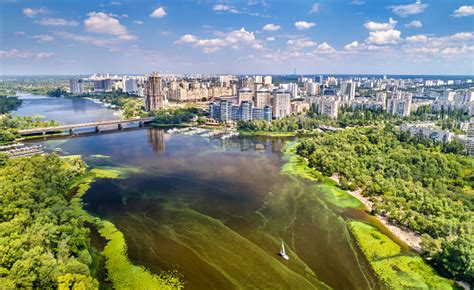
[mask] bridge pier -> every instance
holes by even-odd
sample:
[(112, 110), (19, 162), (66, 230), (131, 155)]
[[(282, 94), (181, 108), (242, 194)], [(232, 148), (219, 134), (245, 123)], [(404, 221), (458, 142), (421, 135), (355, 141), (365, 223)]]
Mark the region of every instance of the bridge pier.
[(75, 129), (71, 128), (69, 130), (69, 135), (74, 135), (74, 130)]
[(118, 130), (122, 130), (123, 128), (123, 126), (120, 122), (118, 125)]
[(142, 121), (139, 122), (139, 127), (144, 127), (144, 122)]
[(100, 133), (100, 129), (99, 126), (96, 126), (95, 129), (95, 133)]

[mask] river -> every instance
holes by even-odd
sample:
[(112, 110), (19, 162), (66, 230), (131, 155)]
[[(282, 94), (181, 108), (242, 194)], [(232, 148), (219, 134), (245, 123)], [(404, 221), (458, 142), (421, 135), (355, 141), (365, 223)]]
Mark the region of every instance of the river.
[[(282, 150), (286, 140), (275, 138), (240, 137), (224, 140), (168, 133), (161, 129), (148, 128), (107, 134), (95, 134), (73, 138), (39, 141), (46, 148), (59, 148), (63, 154), (79, 154), (92, 166), (117, 166), (132, 169), (125, 179), (98, 179), (84, 197), (85, 207), (91, 213), (113, 222), (124, 235), (129, 249), (128, 253), (130, 260), (156, 273), (166, 270), (178, 270), (186, 282), (186, 289), (235, 289), (239, 288), (264, 289), (378, 289), (383, 287), (372, 272), (347, 228), (347, 219), (367, 219), (363, 210), (343, 207), (334, 202), (319, 184), (298, 178), (282, 171), (285, 161)], [(72, 123), (95, 120), (113, 115), (112, 111), (85, 100), (35, 98), (27, 98), (17, 114), (32, 112), (65, 123)], [(286, 245), (290, 261), (283, 260), (278, 254), (282, 240)]]

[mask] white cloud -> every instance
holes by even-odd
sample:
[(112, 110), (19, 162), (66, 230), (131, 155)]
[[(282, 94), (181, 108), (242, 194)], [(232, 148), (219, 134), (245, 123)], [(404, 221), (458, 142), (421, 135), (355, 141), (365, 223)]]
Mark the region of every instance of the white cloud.
[(320, 3), (316, 2), (312, 5), (312, 6), (309, 12), (309, 14), (316, 14), (320, 12)]
[(140, 25), (144, 24), (144, 22), (140, 20), (139, 20), (132, 21), (136, 24), (139, 24)]
[(291, 39), (287, 41), (287, 44), (292, 47), (295, 48), (306, 48), (313, 47), (317, 46), (317, 42), (315, 42), (308, 38), (300, 38), (296, 39)]
[(259, 43), (256, 43), (251, 46), (255, 49), (263, 49), (263, 45)]
[(113, 35), (117, 37), (122, 40), (131, 40), (137, 38), (134, 36), (129, 34), (126, 27), (124, 25), (120, 24), (119, 20), (109, 15), (102, 12), (92, 12), (86, 15), (90, 17), (83, 21), (85, 26), (86, 31), (97, 33)]
[(349, 4), (354, 5), (361, 5), (365, 4), (365, 1), (359, 0), (354, 0)]
[(150, 15), (150, 17), (157, 18), (161, 18), (167, 15), (167, 14), (164, 8), (163, 7), (159, 7), (155, 9)]
[(474, 33), (470, 32), (461, 32), (453, 35), (450, 37), (454, 40), (462, 40), (462, 41), (466, 40), (470, 40), (474, 38)]
[(359, 43), (358, 41), (354, 41), (349, 44), (345, 45), (344, 49), (346, 50), (350, 50), (349, 51), (357, 49), (359, 47)]
[(220, 47), (205, 47), (203, 50), (204, 53), (212, 53), (216, 52), (220, 50)]
[(44, 8), (40, 8), (36, 9), (32, 8), (24, 8), (22, 11), (24, 15), (31, 18), (41, 14), (45, 14), (50, 13), (49, 10), (48, 10)]
[(423, 26), (421, 21), (417, 20), (414, 20), (409, 23), (405, 24), (405, 27), (408, 28), (421, 28)]
[(222, 4), (216, 4), (213, 6), (213, 10), (217, 12), (228, 12), (236, 14), (238, 14), (241, 12), (239, 11), (233, 7), (228, 5)]
[(386, 23), (381, 23), (370, 21), (367, 22), (363, 25), (369, 30), (376, 31), (383, 30), (387, 30), (394, 29), (396, 25), (398, 22), (392, 18), (389, 18), (388, 22)]
[(37, 40), (39, 42), (50, 42), (56, 40), (50, 35), (37, 35), (33, 36), (33, 39)]
[(41, 19), (34, 22), (37, 23), (41, 25), (54, 26), (75, 26), (79, 25), (79, 22), (74, 20), (68, 20), (60, 18), (45, 18)]
[(266, 40), (269, 41), (274, 41), (275, 39), (275, 37), (267, 37)]
[(194, 43), (198, 41), (198, 38), (196, 36), (189, 34), (185, 34), (187, 35), (183, 35), (178, 41), (175, 42), (180, 43)]
[(262, 29), (265, 31), (278, 31), (281, 27), (279, 25), (271, 24), (266, 24)]
[(72, 40), (82, 42), (93, 45), (101, 47), (111, 45), (117, 42), (118, 41), (117, 39), (113, 39), (101, 37), (94, 37), (87, 35), (74, 34), (62, 31), (55, 32), (55, 34), (66, 40)]
[(35, 59), (40, 60), (52, 57), (55, 54), (51, 52), (41, 52), (36, 54)]
[(462, 17), (474, 15), (474, 6), (470, 6), (464, 5), (466, 6), (462, 6), (455, 10), (452, 15), (455, 17)]
[(229, 33), (225, 39), (226, 41), (231, 43), (244, 42), (253, 42), (255, 39), (254, 33), (246, 31), (243, 27), (239, 30), (235, 30)]
[(423, 4), (422, 5), (421, 0), (417, 0), (415, 3), (411, 4), (403, 5), (389, 6), (390, 9), (396, 14), (400, 16), (405, 17), (411, 15), (419, 14), (423, 12), (428, 6), (428, 4)]
[(372, 31), (369, 33), (368, 42), (374, 44), (393, 44), (397, 43), (400, 39), (401, 32), (397, 30), (391, 29), (390, 30), (382, 31)]
[(328, 43), (325, 42), (321, 44), (317, 47), (317, 51), (320, 52), (327, 53), (331, 53), (336, 51), (333, 47), (328, 44)]
[(428, 41), (428, 37), (425, 35), (419, 34), (421, 35), (415, 35), (407, 37), (406, 40), (407, 42), (411, 42), (426, 43)]
[(27, 34), (23, 31), (16, 31), (15, 34), (17, 36), (23, 36)]
[(216, 38), (214, 39), (199, 39), (196, 43), (197, 46), (225, 46), (226, 44), (226, 42), (225, 41), (221, 39)]
[(294, 23), (294, 25), (297, 29), (301, 30), (308, 29), (315, 26), (316, 24), (317, 23), (302, 21), (298, 21)]
[(113, 1), (109, 4), (118, 6), (122, 5), (122, 3), (118, 1)]
[(31, 59), (35, 59), (39, 60), (53, 56), (55, 54), (48, 52), (43, 52), (35, 53), (27, 51), (20, 51), (16, 49), (12, 49), (8, 51), (6, 51), (0, 50), (0, 58), (14, 58)]

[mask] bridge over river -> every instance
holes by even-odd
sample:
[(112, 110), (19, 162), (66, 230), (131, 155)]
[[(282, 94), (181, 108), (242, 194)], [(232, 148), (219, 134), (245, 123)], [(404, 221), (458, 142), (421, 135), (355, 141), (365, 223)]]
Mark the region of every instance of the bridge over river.
[(35, 128), (31, 129), (19, 130), (19, 134), (22, 136), (54, 134), (60, 132), (69, 131), (70, 134), (74, 134), (74, 129), (95, 128), (96, 133), (101, 131), (101, 127), (105, 126), (116, 125), (118, 130), (122, 129), (124, 124), (138, 123), (139, 127), (142, 127), (146, 124), (152, 122), (155, 118), (148, 117), (146, 118), (136, 118), (120, 120), (114, 120), (94, 122), (75, 124), (60, 125), (58, 126), (42, 128)]

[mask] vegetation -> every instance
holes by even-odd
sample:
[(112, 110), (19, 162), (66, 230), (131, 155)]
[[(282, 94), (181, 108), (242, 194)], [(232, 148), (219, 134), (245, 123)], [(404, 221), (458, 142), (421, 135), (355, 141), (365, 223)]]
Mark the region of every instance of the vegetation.
[(370, 265), (378, 277), (388, 286), (393, 289), (452, 289), (452, 282), (437, 275), (435, 271), (418, 256), (411, 256), (403, 254), (400, 247), (388, 237), (381, 233), (374, 227), (362, 222), (352, 221), (349, 224), (349, 228), (354, 236), (356, 241), (369, 262)]
[(72, 207), (67, 201), (64, 194), (75, 179), (85, 173), (86, 166), (80, 159), (68, 160), (62, 160), (54, 154), (28, 158), (6, 159), (4, 163), (0, 168), (0, 221), (2, 225), (0, 232), (0, 251), (2, 259), (0, 261), (0, 284), (3, 289), (25, 288), (46, 289), (59, 287), (83, 285), (85, 289), (96, 289), (98, 284), (90, 275), (91, 256), (89, 250), (89, 231), (83, 225), (84, 220)]
[(0, 117), (0, 142), (4, 142), (13, 141), (17, 138), (19, 138), (18, 130), (25, 129), (33, 128), (46, 127), (57, 126), (59, 122), (48, 120), (43, 120), (39, 117), (34, 117), (26, 116), (22, 117), (18, 116), (12, 116), (7, 114)]
[(440, 148), (401, 141), (400, 133), (389, 126), (381, 127), (362, 128), (341, 130), (333, 133), (320, 134), (315, 137), (302, 141), (297, 148), (297, 153), (308, 160), (309, 166), (328, 176), (335, 174), (339, 175), (342, 189), (359, 189), (375, 203), (372, 213), (387, 216), (390, 220), (423, 234), (423, 255), (442, 273), (450, 277), (467, 281), (472, 284), (474, 275), (473, 226), (473, 209), (474, 159), (469, 157), (442, 153)]
[(142, 99), (134, 95), (128, 93), (114, 92), (109, 93), (93, 94), (84, 94), (79, 97), (89, 97), (100, 100), (101, 102), (110, 104), (115, 106), (118, 108), (123, 109), (123, 118), (130, 118), (139, 116), (141, 117), (145, 117), (148, 115), (144, 110), (144, 103)]
[(23, 102), (16, 97), (12, 97), (2, 96), (0, 94), (0, 115), (8, 113), (13, 110), (17, 109), (22, 103)]
[(161, 109), (151, 112), (150, 115), (155, 118), (155, 123), (158, 124), (174, 125), (191, 122), (200, 111), (196, 108), (190, 107), (192, 108), (163, 109)]
[(177, 271), (164, 272), (158, 275), (153, 274), (143, 267), (132, 264), (127, 256), (127, 247), (125, 239), (122, 233), (110, 222), (91, 215), (82, 209), (82, 203), (81, 198), (87, 191), (90, 187), (90, 184), (97, 178), (125, 178), (129, 173), (141, 170), (136, 168), (106, 167), (94, 168), (80, 180), (76, 184), (76, 194), (71, 202), (75, 207), (76, 211), (97, 229), (100, 235), (108, 241), (104, 249), (100, 254), (105, 257), (105, 266), (107, 270), (108, 276), (115, 289), (179, 289), (183, 288), (183, 283)]
[(249, 121), (238, 121), (238, 129), (244, 131), (248, 131), (253, 132), (257, 131), (264, 132), (296, 132), (306, 130), (314, 130), (324, 123), (319, 120), (313, 118), (297, 117), (287, 117), (280, 119), (276, 119), (271, 122), (261, 120)]

